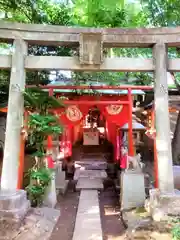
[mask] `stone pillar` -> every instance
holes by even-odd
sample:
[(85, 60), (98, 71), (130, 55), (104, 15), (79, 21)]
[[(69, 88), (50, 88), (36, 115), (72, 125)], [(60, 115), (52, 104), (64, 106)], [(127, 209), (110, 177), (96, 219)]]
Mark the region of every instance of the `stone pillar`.
[(167, 71), (167, 49), (165, 43), (157, 43), (154, 47), (153, 52), (155, 68), (154, 74), (155, 76), (154, 80), (155, 84), (154, 90), (155, 104), (155, 115), (156, 137), (157, 156), (158, 164), (158, 172), (159, 188), (161, 192), (165, 192), (170, 193), (174, 191), (173, 169), (172, 158), (171, 142), (170, 135), (170, 122), (169, 118), (168, 99), (168, 94)]
[(18, 166), (20, 147), (20, 141), (21, 135), (20, 137), (24, 109), (24, 105), (23, 92), (25, 88), (25, 77), (26, 77), (24, 65), (25, 56), (27, 55), (27, 44), (23, 40), (17, 39), (14, 42), (14, 50), (12, 56), (12, 63), (9, 90), (8, 109), (6, 127), (5, 144), (4, 155), (2, 172), (1, 183), (1, 189), (6, 190), (14, 190), (17, 188), (18, 172)]

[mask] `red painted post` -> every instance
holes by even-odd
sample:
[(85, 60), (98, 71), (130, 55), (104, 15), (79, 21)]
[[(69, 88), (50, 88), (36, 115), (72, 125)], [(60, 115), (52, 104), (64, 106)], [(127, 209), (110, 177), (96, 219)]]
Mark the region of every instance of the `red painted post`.
[[(156, 137), (153, 141), (155, 142), (153, 142), (154, 144), (154, 166), (155, 182), (155, 188), (158, 188), (158, 167), (157, 154), (156, 141)], [(154, 109), (152, 109), (151, 116), (151, 128), (154, 129), (155, 127), (155, 114)]]
[(49, 135), (47, 138), (47, 150), (51, 150), (52, 148), (52, 137)]
[(134, 156), (133, 138), (133, 131), (132, 116), (133, 101), (131, 93), (131, 88), (128, 88), (128, 99), (129, 103), (128, 110), (129, 113), (128, 116), (129, 114), (128, 119), (128, 152), (129, 156)]
[(49, 91), (49, 96), (53, 96), (54, 88), (50, 88)]
[[(24, 166), (25, 150), (25, 133), (23, 132), (21, 132), (21, 139), (20, 146), (19, 161), (18, 172), (18, 176), (17, 189), (22, 189), (23, 185), (23, 180)], [(24, 130), (27, 131), (28, 116), (28, 112), (26, 111), (25, 110), (24, 117)]]
[[(53, 146), (52, 141), (52, 136), (49, 135), (47, 138), (47, 150), (51, 150), (52, 148), (52, 144)], [(55, 89), (51, 88), (49, 90), (49, 96), (53, 96), (53, 92), (54, 90)]]

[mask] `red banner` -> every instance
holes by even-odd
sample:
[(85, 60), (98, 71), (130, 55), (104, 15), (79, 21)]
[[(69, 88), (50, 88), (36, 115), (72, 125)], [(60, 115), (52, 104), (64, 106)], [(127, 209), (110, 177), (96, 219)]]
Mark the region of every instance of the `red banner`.
[[(63, 124), (68, 126), (69, 125), (74, 126), (79, 124), (88, 113), (88, 112), (92, 106), (88, 106), (83, 104), (83, 100), (87, 101), (91, 101), (96, 100), (96, 97), (92, 96), (82, 96), (77, 99), (73, 99), (76, 100), (77, 102), (77, 100), (81, 101), (81, 104), (77, 105), (71, 105), (66, 107), (65, 109), (56, 111), (56, 113), (60, 116), (60, 120)], [(96, 106), (100, 111), (101, 113), (105, 117), (107, 121), (117, 125), (118, 126), (123, 126), (128, 120), (128, 106), (119, 104), (115, 105), (106, 105), (100, 104)], [(121, 101), (128, 101), (127, 96), (111, 96), (111, 100), (114, 101), (118, 100)], [(100, 101), (108, 101), (110, 97), (102, 97), (98, 97), (99, 102)]]

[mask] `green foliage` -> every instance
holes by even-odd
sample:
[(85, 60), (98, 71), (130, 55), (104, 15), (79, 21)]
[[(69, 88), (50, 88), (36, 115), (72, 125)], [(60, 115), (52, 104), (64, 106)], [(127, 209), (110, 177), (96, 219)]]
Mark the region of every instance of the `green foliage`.
[(31, 112), (28, 122), (28, 136), (29, 144), (33, 146), (36, 146), (38, 151), (40, 151), (44, 152), (44, 142), (47, 138), (48, 135), (56, 135), (62, 133), (63, 129), (61, 125), (60, 124), (59, 120), (54, 114), (49, 111), (51, 109), (61, 108), (65, 106), (58, 100), (54, 97), (49, 95), (48, 93), (37, 87), (38, 88), (30, 88), (26, 89), (24, 93), (25, 105), (26, 109), (30, 110)]
[(45, 168), (41, 168), (39, 169), (30, 171), (30, 183), (27, 187), (26, 189), (28, 194), (28, 198), (30, 199), (32, 207), (33, 206), (38, 206), (42, 204), (44, 196), (45, 196), (46, 192), (46, 190), (48, 187), (52, 177), (52, 171), (49, 169)]
[[(175, 26), (180, 24), (179, 10), (180, 2), (176, 0), (145, 0), (141, 1), (111, 0), (73, 0), (71, 5), (69, 4), (61, 4), (58, 2), (53, 2), (46, 0), (11, 0), (9, 1), (0, 1), (0, 9), (4, 14), (4, 18), (6, 21), (30, 23), (36, 23), (69, 26), (113, 27), (135, 27), (158, 26)], [(75, 71), (74, 76), (77, 82), (78, 77), (82, 78), (85, 80), (94, 78), (95, 80), (100, 81), (105, 80), (106, 83), (111, 85), (124, 84), (123, 80), (125, 79), (128, 84), (129, 77), (136, 78), (137, 74), (131, 73), (76, 73)], [(40, 55), (69, 56), (75, 53), (72, 50), (67, 47), (43, 46), (30, 46), (29, 51), (29, 55)], [(148, 49), (124, 49), (114, 49), (108, 50), (108, 55), (110, 56), (145, 57), (152, 57), (152, 52)], [(47, 84), (49, 81), (49, 71), (43, 71), (39, 72), (27, 72), (27, 84)], [(6, 93), (8, 89), (9, 73), (4, 70), (0, 72), (0, 90), (6, 88)], [(149, 78), (149, 74), (144, 75), (140, 73), (137, 79), (137, 84), (149, 84), (152, 78)], [(177, 56), (178, 52), (174, 49), (170, 51), (170, 55)], [(8, 47), (4, 44), (3, 49)], [(145, 81), (141, 80), (145, 77)]]
[[(73, 8), (74, 16), (74, 21), (76, 25), (84, 26), (89, 27), (108, 27), (112, 28), (117, 27), (135, 27), (146, 26), (147, 22), (147, 18), (146, 14), (142, 10), (140, 4), (132, 3), (128, 3), (129, 1), (120, 0), (122, 1), (113, 0), (111, 1), (103, 0), (88, 0), (90, 1), (82, 0), (75, 0)], [(87, 80), (93, 79), (97, 82), (101, 82), (106, 83), (109, 85), (117, 85), (128, 84), (130, 76), (135, 79), (135, 73), (123, 73), (119, 72), (115, 73), (111, 73), (105, 72), (101, 73), (83, 72), (75, 72), (74, 76), (77, 81), (82, 79)], [(124, 57), (122, 56), (130, 57), (143, 57), (152, 56), (152, 52), (147, 49), (129, 49), (123, 48), (121, 49), (113, 49), (107, 50), (107, 55), (111, 57), (112, 56)], [(144, 81), (144, 84), (149, 84), (150, 81)], [(139, 78), (137, 83), (140, 83)]]
[(52, 171), (50, 169), (44, 168), (42, 168), (38, 171), (32, 171), (31, 175), (31, 179), (34, 180), (40, 181), (40, 182), (42, 186), (46, 186), (48, 185), (50, 180), (51, 180), (51, 175)]
[(25, 107), (31, 110), (32, 111), (36, 111), (40, 113), (41, 114), (46, 114), (49, 109), (52, 109), (63, 108), (64, 106), (60, 100), (58, 100), (53, 96), (49, 96), (49, 94), (48, 92), (37, 87), (32, 87), (34, 88), (27, 88), (24, 93), (24, 95)]
[[(72, 12), (69, 6), (61, 4), (52, 4), (52, 2), (47, 0), (8, 0), (6, 1), (0, 0), (0, 8), (1, 20), (13, 22), (45, 24), (60, 25), (64, 26), (65, 25), (74, 25), (72, 18)], [(45, 55), (64, 56), (68, 56), (72, 54), (72, 50), (67, 47), (45, 46), (29, 46), (28, 53), (30, 55)], [(40, 84), (42, 85), (50, 83), (49, 78), (50, 71), (36, 71), (34, 72), (27, 72), (26, 83), (31, 85), (36, 84), (34, 85)], [(10, 75), (10, 72), (5, 70), (0, 70), (0, 91), (4, 92), (6, 96), (6, 101), (8, 98), (8, 91)], [(1, 44), (0, 53), (2, 53), (4, 49), (9, 50), (11, 46), (6, 44)]]
[(180, 219), (175, 219), (173, 222), (173, 227), (171, 232), (172, 236), (172, 239), (175, 240), (180, 240)]
[(28, 125), (29, 131), (28, 137), (30, 145), (32, 146), (36, 145), (36, 146), (39, 151), (43, 151), (44, 147), (44, 141), (47, 139), (48, 135), (52, 135), (50, 136), (56, 135), (62, 133), (63, 129), (59, 122), (59, 119), (56, 117), (52, 115), (47, 115), (31, 114), (29, 117)]
[(48, 136), (48, 135), (55, 136), (61, 134), (63, 129), (60, 124), (59, 120), (54, 114), (49, 111), (49, 109), (61, 108), (63, 105), (57, 99), (52, 96), (49, 96), (48, 93), (38, 88), (29, 88), (24, 92), (25, 104), (26, 109), (30, 110), (31, 114), (29, 115), (28, 124), (28, 140), (30, 145), (36, 147), (37, 151), (31, 156), (35, 158), (36, 163), (33, 167), (30, 172), (30, 183), (27, 188), (28, 194), (30, 200), (32, 205), (40, 205), (46, 192), (48, 186), (51, 179), (51, 171), (45, 167), (45, 161), (46, 155), (44, 147), (44, 143)]

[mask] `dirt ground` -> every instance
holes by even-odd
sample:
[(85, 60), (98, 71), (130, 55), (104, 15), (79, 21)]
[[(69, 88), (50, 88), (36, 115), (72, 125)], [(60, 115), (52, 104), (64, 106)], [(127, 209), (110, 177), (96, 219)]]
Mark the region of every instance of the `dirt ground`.
[(123, 234), (124, 236), (125, 228), (121, 219), (120, 214), (119, 198), (116, 192), (114, 187), (111, 187), (109, 183), (107, 187), (105, 183), (105, 190), (100, 193), (99, 198), (100, 205), (101, 219), (103, 235), (103, 240), (120, 240), (124, 239)]
[(58, 197), (58, 203), (56, 207), (58, 209), (60, 209), (60, 217), (52, 233), (50, 240), (60, 240), (58, 239), (67, 240), (72, 240), (75, 223), (77, 210), (79, 201), (79, 197), (80, 193), (78, 192), (74, 192), (73, 189), (73, 184), (69, 184), (68, 190), (66, 194), (64, 196), (60, 195)]

